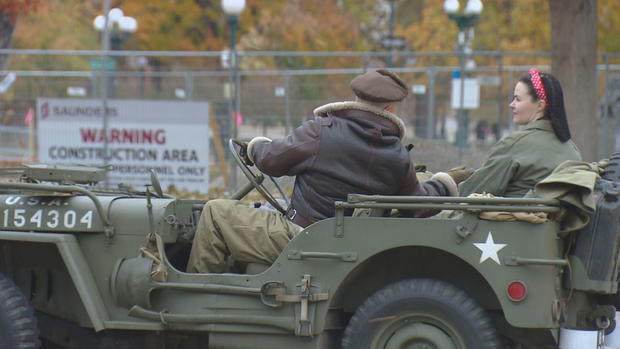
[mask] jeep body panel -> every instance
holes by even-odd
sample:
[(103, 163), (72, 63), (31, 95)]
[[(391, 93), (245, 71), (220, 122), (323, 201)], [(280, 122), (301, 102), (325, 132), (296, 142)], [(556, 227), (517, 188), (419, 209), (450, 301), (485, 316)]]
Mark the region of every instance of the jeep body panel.
[[(116, 194), (87, 195), (82, 188), (64, 187), (64, 194), (26, 195), (17, 191), (0, 196), (0, 272), (9, 276), (30, 296), (31, 303), (39, 311), (96, 331), (112, 330), (208, 332), (210, 345), (225, 348), (240, 348), (248, 345), (311, 348), (328, 346), (330, 332), (342, 331), (349, 315), (369, 296), (384, 286), (401, 279), (432, 278), (446, 281), (467, 292), (489, 311), (499, 313), (509, 325), (518, 328), (555, 330), (568, 323), (574, 328), (591, 328), (584, 319), (597, 307), (593, 295), (578, 291), (571, 305), (566, 295), (573, 279), (590, 282), (579, 267), (567, 277), (564, 272), (571, 259), (566, 257), (566, 241), (559, 236), (557, 223), (498, 222), (478, 219), (479, 203), (465, 198), (382, 197), (389, 201), (366, 205), (377, 208), (441, 207), (446, 199), (446, 208), (470, 210), (456, 219), (407, 218), (375, 216), (344, 217), (341, 204), (335, 217), (318, 222), (306, 228), (291, 240), (274, 263), (260, 274), (193, 274), (183, 272), (185, 266), (177, 260), (178, 247), (187, 249), (205, 201)], [(153, 260), (137, 257), (139, 249), (154, 235), (159, 236), (164, 246), (161, 262), (169, 269), (165, 282), (150, 279)], [(524, 284), (528, 293), (523, 300), (512, 300), (506, 292), (512, 282)], [(536, 204), (536, 200), (513, 199), (517, 211)], [(487, 210), (502, 208), (510, 199), (490, 199), (491, 206)], [(598, 293), (612, 293), (617, 291), (607, 283), (600, 283)], [(361, 201), (352, 198), (348, 204), (353, 206)], [(42, 186), (43, 193), (52, 190)], [(545, 207), (550, 212), (558, 207)]]
[[(310, 226), (293, 239), (273, 265), (261, 275), (211, 274), (190, 274), (172, 270), (167, 281), (178, 283), (201, 283), (252, 288), (259, 288), (267, 281), (280, 281), (286, 285), (287, 290), (293, 291), (303, 275), (312, 275), (312, 284), (318, 287), (317, 292), (335, 293), (339, 286), (356, 267), (374, 256), (383, 252), (407, 246), (423, 247), (447, 252), (476, 268), (492, 288), (509, 322), (515, 326), (538, 327), (553, 327), (558, 325), (552, 314), (552, 304), (545, 303), (560, 297), (555, 286), (559, 267), (552, 265), (508, 265), (513, 257), (537, 259), (561, 259), (561, 251), (554, 222), (538, 225), (522, 222), (501, 222), (479, 221), (468, 237), (460, 241), (457, 228), (472, 221), (405, 218), (360, 217), (345, 218), (343, 237), (335, 237), (335, 219), (326, 220)], [(109, 201), (107, 206), (112, 219), (116, 222), (114, 237), (106, 238), (101, 231), (78, 234), (0, 232), (0, 240), (51, 243), (57, 246), (82, 299), (95, 329), (115, 328), (114, 322), (135, 321), (139, 323), (144, 321), (128, 316), (126, 308), (118, 307), (109, 291), (111, 274), (118, 259), (135, 257), (148, 232), (135, 229), (136, 226), (149, 226), (148, 220), (139, 221), (136, 217), (147, 217), (131, 207), (131, 199), (119, 198)], [(155, 311), (166, 309), (169, 313), (189, 314), (197, 312), (195, 304), (209, 304), (205, 312), (226, 310), (234, 313), (232, 308), (237, 307), (243, 311), (243, 315), (250, 315), (252, 306), (259, 312), (270, 311), (282, 316), (280, 309), (272, 311), (257, 298), (246, 302), (247, 296), (202, 294), (196, 291), (175, 291), (180, 297), (163, 296), (156, 290), (151, 293), (151, 303)], [(497, 244), (507, 245), (498, 252), (499, 264), (491, 259), (480, 262), (482, 252), (473, 243), (484, 243), (490, 235)], [(528, 285), (529, 296), (521, 303), (512, 302), (506, 295), (507, 284), (518, 279)], [(322, 315), (314, 319), (313, 334), (321, 333), (329, 301), (316, 303), (317, 313)], [(164, 206), (154, 199), (155, 216), (163, 216)], [(151, 324), (136, 324), (136, 328), (155, 329)], [(289, 309), (288, 314), (294, 324), (294, 310)], [(168, 223), (159, 221), (154, 225), (161, 227)], [(218, 302), (211, 302), (210, 298), (217, 298)], [(532, 318), (532, 311), (538, 315)], [(31, 210), (39, 210), (35, 205)], [(92, 275), (98, 275), (95, 281)], [(99, 325), (111, 321), (108, 325)]]
[[(55, 296), (39, 302), (33, 298), (33, 305), (40, 311), (46, 311), (68, 320), (76, 321), (75, 313), (80, 311), (62, 305), (63, 295), (72, 295), (76, 290), (90, 321), (85, 321), (79, 316), (81, 325), (91, 326), (98, 331), (111, 327), (105, 324), (113, 319), (127, 321), (126, 310), (114, 305), (109, 289), (109, 274), (118, 260), (136, 256), (139, 248), (144, 243), (147, 230), (135, 228), (151, 226), (142, 198), (104, 196), (99, 199), (106, 215), (115, 222), (113, 238), (105, 237), (103, 221), (91, 199), (84, 196), (50, 196), (0, 195), (2, 232), (0, 230), (0, 241), (5, 241), (3, 257), (0, 270), (10, 275), (23, 274), (15, 277), (29, 285), (35, 277), (40, 287), (46, 287), (45, 293)], [(163, 212), (170, 199), (152, 199), (152, 212), (158, 217), (163, 217)], [(38, 255), (32, 254), (31, 249), (44, 249), (44, 245), (53, 246), (60, 258), (55, 258), (54, 251)], [(69, 274), (71, 282), (67, 284), (64, 273)], [(45, 270), (38, 278), (36, 271)], [(15, 242), (30, 243), (26, 246)]]

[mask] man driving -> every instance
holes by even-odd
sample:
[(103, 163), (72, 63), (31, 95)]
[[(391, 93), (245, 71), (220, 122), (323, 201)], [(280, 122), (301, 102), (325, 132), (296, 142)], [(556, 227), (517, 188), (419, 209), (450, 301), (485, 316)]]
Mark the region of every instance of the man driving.
[[(408, 95), (407, 85), (395, 74), (386, 70), (378, 70), (359, 75), (352, 80), (350, 85), (356, 97), (355, 101), (330, 103), (314, 109), (315, 118), (305, 122), (286, 137), (274, 140), (264, 137), (256, 137), (249, 142), (243, 152), (245, 161), (249, 165), (255, 164), (262, 173), (276, 177), (287, 175), (296, 177), (290, 205), (285, 215), (280, 212), (249, 207), (237, 200), (213, 200), (206, 203), (200, 218), (187, 267), (187, 272), (202, 273), (219, 273), (229, 271), (226, 260), (230, 256), (238, 262), (271, 264), (290, 240), (304, 228), (320, 220), (335, 216), (335, 201), (345, 201), (349, 193), (376, 195), (458, 196), (457, 183), (465, 177), (458, 170), (448, 173), (439, 172), (423, 184), (419, 182), (408, 150), (401, 142), (405, 134), (405, 124), (395, 113), (397, 105)], [(434, 212), (420, 210), (405, 211), (406, 216), (425, 217)]]

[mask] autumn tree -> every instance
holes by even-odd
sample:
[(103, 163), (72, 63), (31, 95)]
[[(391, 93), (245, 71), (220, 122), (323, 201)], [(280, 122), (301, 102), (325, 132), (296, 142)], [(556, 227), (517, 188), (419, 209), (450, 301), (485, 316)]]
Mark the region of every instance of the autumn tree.
[[(7, 48), (10, 46), (17, 19), (19, 15), (23, 15), (36, 8), (36, 6), (41, 0), (2, 0), (0, 3), (0, 48)], [(7, 60), (6, 56), (0, 56), (0, 68), (4, 69)]]
[[(540, 6), (540, 0), (525, 0), (515, 1), (484, 1), (484, 9), (474, 28), (475, 32), (473, 43), (473, 50), (513, 52), (547, 51), (549, 48), (550, 26), (534, 25), (534, 23), (548, 23), (548, 6)], [(410, 49), (417, 52), (453, 52), (456, 48), (456, 42), (458, 27), (446, 14), (443, 9), (443, 1), (421, 0), (424, 4), (421, 9), (422, 15), (419, 21), (409, 22), (404, 22), (397, 27), (398, 34), (406, 38)], [(507, 57), (503, 64), (536, 64), (544, 61), (536, 60), (531, 57), (519, 58)], [(456, 64), (459, 62), (454, 58), (437, 57), (428, 63), (439, 64)], [(485, 59), (478, 56), (477, 61), (481, 65), (485, 63)]]
[(136, 18), (139, 24), (139, 30), (134, 34), (136, 48), (143, 50), (177, 50), (182, 51), (197, 50), (212, 51), (221, 50), (227, 41), (225, 33), (225, 16), (222, 12), (219, 1), (183, 0), (176, 1), (160, 0), (152, 0), (147, 2), (127, 1), (120, 2), (118, 6), (122, 8), (125, 12)]
[[(348, 12), (334, 1), (310, 0), (291, 0), (280, 2), (274, 6), (262, 8), (256, 22), (241, 39), (241, 47), (248, 50), (277, 51), (363, 51), (369, 48), (360, 31), (360, 23), (354, 18), (352, 13)], [(337, 58), (295, 57), (273, 57), (273, 67), (281, 68), (342, 67), (346, 62), (350, 64), (351, 58), (341, 57)]]
[(598, 51), (607, 53), (620, 52), (620, 41), (618, 35), (620, 31), (620, 1), (610, 0), (596, 0), (596, 6), (597, 40)]
[[(365, 0), (359, 2), (356, 12), (348, 11), (346, 6), (348, 2), (340, 3), (336, 1), (310, 0), (275, 1), (266, 6), (261, 5), (256, 21), (240, 39), (240, 49), (254, 51), (367, 51), (370, 47), (367, 40), (361, 33), (362, 23), (355, 17), (368, 15), (362, 10), (371, 10), (375, 1)], [(247, 70), (256, 69), (322, 69), (363, 66), (363, 61), (358, 57), (291, 56), (273, 56), (253, 57), (242, 61), (242, 67)], [(313, 105), (330, 97), (349, 94), (350, 90), (347, 84), (343, 84), (340, 76), (307, 75), (295, 77), (296, 83), (291, 94), (295, 96), (301, 96)]]
[[(93, 20), (95, 16), (101, 13), (101, 1), (92, 0), (86, 1), (46, 0), (39, 3), (36, 11), (20, 17), (13, 35), (12, 48), (54, 50), (95, 50), (101, 48), (99, 34), (93, 27)], [(36, 70), (90, 70), (89, 57), (72, 55), (62, 56), (38, 55), (20, 55), (18, 59), (13, 60), (10, 65), (10, 69), (19, 70), (38, 69)]]

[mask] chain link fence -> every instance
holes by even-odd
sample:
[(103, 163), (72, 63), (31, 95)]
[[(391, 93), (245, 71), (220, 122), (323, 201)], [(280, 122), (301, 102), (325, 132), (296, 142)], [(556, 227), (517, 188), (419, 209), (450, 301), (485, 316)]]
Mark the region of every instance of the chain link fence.
[[(239, 52), (239, 73), (235, 77), (239, 87), (238, 102), (241, 117), (236, 118), (236, 131), (231, 116), (233, 98), (230, 73), (218, 52), (61, 51), (23, 50), (0, 50), (0, 54), (9, 55), (9, 69), (0, 72), (0, 160), (4, 163), (36, 162), (36, 126), (28, 122), (34, 115), (37, 98), (100, 98), (105, 95), (110, 99), (143, 100), (208, 101), (211, 106), (211, 115), (216, 118), (218, 131), (213, 134), (210, 142), (224, 145), (235, 131), (241, 139), (256, 136), (279, 137), (313, 116), (311, 110), (326, 103), (353, 99), (348, 83), (354, 76), (365, 71), (383, 67), (387, 53), (349, 52)], [(532, 65), (548, 71), (550, 59), (547, 53), (521, 53), (475, 52), (468, 56), (467, 77), (476, 78), (479, 86), (479, 106), (466, 112), (467, 142), (463, 148), (454, 146), (458, 123), (454, 106), (451, 102), (453, 78), (458, 69), (458, 57), (451, 53), (421, 53), (399, 52), (393, 54), (393, 68), (411, 87), (410, 93), (397, 111), (408, 125), (407, 141), (416, 145), (415, 162), (427, 164), (432, 171), (454, 166), (460, 162), (474, 166), (480, 165), (490, 146), (513, 129), (508, 105), (516, 82)], [(599, 118), (599, 153), (604, 156), (620, 146), (620, 87), (620, 55), (600, 55), (597, 71), (598, 82), (599, 113), (592, 118)], [(211, 146), (211, 161), (214, 166), (225, 160), (215, 153), (218, 147)], [(216, 170), (211, 178), (215, 186), (225, 185)], [(15, 78), (11, 84), (8, 78), (12, 73)]]

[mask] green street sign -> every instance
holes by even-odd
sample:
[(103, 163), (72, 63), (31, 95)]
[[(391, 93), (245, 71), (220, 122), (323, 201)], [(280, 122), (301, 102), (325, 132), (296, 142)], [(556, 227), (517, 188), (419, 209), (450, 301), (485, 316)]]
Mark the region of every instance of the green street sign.
[(116, 61), (112, 58), (91, 58), (90, 63), (92, 71), (93, 70), (104, 70), (111, 71), (116, 69)]

